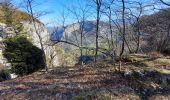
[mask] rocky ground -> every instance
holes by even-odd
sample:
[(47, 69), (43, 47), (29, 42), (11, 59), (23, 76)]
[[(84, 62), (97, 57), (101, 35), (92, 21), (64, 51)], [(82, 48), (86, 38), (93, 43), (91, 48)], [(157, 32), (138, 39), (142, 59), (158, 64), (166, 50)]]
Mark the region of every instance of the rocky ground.
[(66, 67), (58, 67), (54, 70), (48, 73), (42, 72), (36, 72), (30, 75), (22, 77), (17, 78), (12, 80), (6, 81), (0, 83), (0, 96), (1, 100), (23, 100), (27, 99), (34, 100), (170, 100), (170, 90), (169, 65), (167, 62), (169, 62), (169, 58), (166, 58), (166, 64), (158, 61), (156, 61), (160, 63), (155, 63), (156, 58), (147, 62), (156, 64), (155, 67), (151, 66), (147, 66), (143, 60), (147, 60), (139, 57), (133, 62), (124, 63), (122, 68), (122, 72), (116, 72), (114, 67), (111, 65), (103, 63), (98, 63), (97, 65), (91, 64), (82, 66)]

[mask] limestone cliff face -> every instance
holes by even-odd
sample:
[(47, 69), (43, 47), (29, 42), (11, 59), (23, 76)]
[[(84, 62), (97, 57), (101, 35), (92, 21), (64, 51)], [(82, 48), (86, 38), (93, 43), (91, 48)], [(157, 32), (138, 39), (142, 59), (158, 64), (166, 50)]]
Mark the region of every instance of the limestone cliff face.
[[(40, 38), (42, 39), (42, 43), (44, 48), (45, 48), (45, 51), (47, 62), (48, 60), (47, 65), (49, 61), (55, 63), (52, 65), (56, 66), (58, 65), (58, 61), (57, 57), (54, 58), (53, 56), (56, 55), (55, 49), (48, 45), (48, 44), (50, 41), (50, 37), (48, 32), (46, 28), (42, 22), (41, 22), (37, 19), (35, 19), (36, 23), (35, 22), (36, 30), (38, 30), (38, 34), (36, 34), (37, 32), (35, 30), (34, 24), (30, 22), (31, 17), (28, 13), (18, 10), (10, 8), (12, 11), (12, 13), (10, 17), (12, 22), (10, 26), (9, 24), (7, 28), (7, 25), (3, 23), (7, 22), (6, 21), (6, 17), (4, 13), (5, 13), (3, 8), (0, 4), (0, 13), (1, 17), (0, 18), (0, 66), (6, 64), (6, 59), (2, 57), (2, 52), (4, 48), (3, 44), (2, 42), (4, 38), (8, 36), (8, 37), (12, 37), (16, 35), (14, 28), (12, 28), (12, 27), (21, 23), (22, 23), (24, 33), (28, 33), (26, 35), (29, 40), (36, 46), (40, 48), (41, 48), (40, 43)], [(50, 57), (51, 58), (53, 57), (53, 61), (50, 61)]]
[[(54, 57), (52, 61), (50, 60), (52, 56), (56, 55), (56, 53), (54, 48), (50, 46), (49, 45), (50, 40), (50, 36), (46, 28), (42, 23), (38, 22), (35, 23), (35, 24), (37, 31), (36, 33), (35, 29), (34, 24), (28, 21), (22, 21), (22, 23), (24, 27), (24, 31), (27, 32), (28, 36), (28, 38), (31, 42), (32, 41), (33, 44), (38, 47), (41, 48), (40, 41), (40, 39), (42, 39), (43, 47), (44, 47), (46, 56), (47, 62), (48, 65), (46, 66), (52, 66), (48, 63), (50, 62), (52, 62), (53, 67), (54, 66), (58, 66), (58, 60), (57, 56)], [(3, 46), (2, 41), (4, 37), (5, 39), (5, 34), (2, 33), (9, 33), (8, 29), (7, 31), (6, 29), (6, 25), (2, 23), (0, 23), (0, 34), (1, 32), (0, 39), (0, 64), (3, 65), (6, 63), (5, 57), (4, 59), (2, 55)], [(38, 35), (37, 33), (38, 31)]]
[[(38, 22), (35, 23), (36, 29), (35, 31), (34, 23), (32, 23), (28, 21), (23, 21), (24, 29), (29, 35), (30, 37), (31, 35), (30, 39), (32, 40), (33, 44), (40, 48), (41, 48), (40, 42), (40, 38), (42, 40), (43, 46), (45, 50), (47, 63), (49, 67), (52, 66), (48, 63), (51, 62), (52, 62), (52, 65), (54, 66), (58, 66), (58, 59), (56, 55), (55, 57), (56, 53), (55, 48), (51, 46), (50, 45), (51, 41), (50, 40), (50, 34), (47, 29), (42, 23)], [(37, 33), (36, 31), (37, 29)], [(52, 58), (52, 61), (51, 60)]]
[(4, 48), (4, 46), (2, 42), (4, 37), (5, 37), (4, 34), (5, 36), (4, 32), (4, 28), (5, 30), (6, 25), (2, 23), (0, 23), (0, 69), (5, 66), (5, 65), (7, 62), (5, 58), (3, 56), (2, 52)]

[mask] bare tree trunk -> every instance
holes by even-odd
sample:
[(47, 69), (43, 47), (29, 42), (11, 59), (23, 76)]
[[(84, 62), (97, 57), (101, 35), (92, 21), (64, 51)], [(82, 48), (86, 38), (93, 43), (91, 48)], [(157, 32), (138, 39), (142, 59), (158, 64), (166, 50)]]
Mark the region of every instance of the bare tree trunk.
[(95, 58), (95, 63), (97, 61), (98, 49), (98, 42), (99, 32), (99, 28), (100, 16), (100, 12), (101, 4), (102, 0), (97, 0), (95, 1), (96, 5), (97, 17), (96, 30), (96, 45)]
[(162, 3), (168, 6), (170, 6), (170, 4), (164, 1), (165, 0), (160, 0)]
[(140, 36), (141, 36), (139, 23), (139, 18), (137, 18), (137, 38), (136, 42), (137, 46), (135, 52), (136, 53), (138, 53), (140, 45)]
[(143, 8), (145, 8), (141, 5), (144, 5), (140, 2), (135, 2), (138, 6), (136, 8), (137, 11), (135, 11), (140, 13), (136, 15), (130, 10), (131, 16), (133, 19), (132, 19), (133, 21), (135, 17), (136, 21), (134, 22), (136, 22), (134, 27), (134, 23), (131, 24), (133, 28), (134, 28), (136, 29), (132, 31), (137, 32), (137, 38), (135, 37), (133, 37), (136, 43), (136, 49), (132, 52), (134, 53), (138, 53), (140, 46), (140, 39), (141, 35), (140, 28), (140, 24), (139, 20), (141, 17), (143, 12)]
[(137, 42), (137, 46), (135, 52), (136, 53), (138, 53), (140, 45), (140, 31), (138, 30)]
[[(85, 10), (87, 10), (86, 6), (85, 8), (81, 6), (81, 3), (80, 6), (81, 7), (75, 8), (73, 5), (72, 9), (67, 9), (72, 13), (73, 13), (76, 18), (76, 22), (78, 22), (79, 26), (78, 34), (80, 34), (80, 37), (75, 37), (77, 38), (77, 43), (79, 46), (80, 52), (80, 56), (83, 56), (83, 41), (86, 41), (84, 40), (83, 39), (84, 33), (84, 29), (85, 21), (88, 16), (85, 15), (89, 12)], [(82, 12), (77, 12), (76, 8), (77, 9), (78, 9)], [(82, 66), (83, 65), (83, 61), (81, 61)], [(78, 39), (78, 38), (80, 38), (80, 42)], [(77, 31), (77, 29), (74, 30)]]
[(162, 43), (160, 48), (160, 52), (161, 52), (166, 49), (166, 48), (168, 45), (170, 34), (170, 25), (168, 25), (167, 32), (167, 34)]
[[(81, 37), (80, 42), (81, 42), (80, 45), (80, 55), (82, 58), (83, 54), (83, 47), (82, 49), (83, 45), (83, 35), (84, 23), (84, 19), (83, 17), (83, 22), (81, 22), (80, 31), (80, 39)], [(81, 65), (83, 65), (83, 62), (81, 62)]]
[(110, 36), (111, 40), (111, 51), (112, 49), (111, 56), (112, 62), (114, 65), (115, 61), (115, 57), (114, 59), (115, 55), (115, 49), (113, 37), (112, 24), (112, 12), (110, 7), (108, 8), (109, 10), (109, 22), (110, 34), (111, 38)]
[(43, 52), (43, 60), (45, 64), (45, 70), (48, 71), (48, 68), (46, 63), (46, 59), (45, 50), (43, 44), (42, 38), (40, 34), (36, 25), (36, 22), (34, 16), (31, 2), (33, 1), (29, 0), (28, 1), (28, 7), (29, 9), (27, 10), (30, 10), (31, 18), (31, 20), (33, 24), (37, 37), (38, 36), (40, 44), (40, 47)]
[(121, 67), (122, 65), (121, 64), (122, 56), (124, 52), (125, 44), (125, 2), (126, 1), (122, 0), (122, 17), (123, 27), (122, 31), (123, 39), (122, 43), (123, 41), (121, 50), (120, 54), (119, 65), (119, 71), (121, 71)]

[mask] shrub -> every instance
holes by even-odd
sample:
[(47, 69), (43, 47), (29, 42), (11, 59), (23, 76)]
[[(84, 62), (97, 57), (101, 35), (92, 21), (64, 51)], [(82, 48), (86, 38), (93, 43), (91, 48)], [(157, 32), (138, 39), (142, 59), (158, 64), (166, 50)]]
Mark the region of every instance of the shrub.
[(0, 70), (0, 82), (3, 81), (11, 79), (10, 74), (7, 70)]
[(82, 57), (81, 55), (78, 59), (78, 64), (82, 64), (80, 63), (82, 62), (86, 64), (87, 64), (94, 61), (94, 56), (88, 56), (83, 55)]
[(164, 54), (169, 55), (170, 55), (170, 48), (166, 48), (163, 52)]
[(4, 57), (7, 58), (8, 62), (11, 63), (12, 67), (11, 70), (12, 72), (17, 74), (18, 75), (24, 75), (32, 73), (36, 71), (44, 68), (45, 64), (43, 60), (43, 51), (35, 46), (29, 41), (28, 42), (27, 38), (23, 37), (12, 37), (14, 38), (9, 38), (4, 41), (5, 46), (5, 50), (3, 52)]

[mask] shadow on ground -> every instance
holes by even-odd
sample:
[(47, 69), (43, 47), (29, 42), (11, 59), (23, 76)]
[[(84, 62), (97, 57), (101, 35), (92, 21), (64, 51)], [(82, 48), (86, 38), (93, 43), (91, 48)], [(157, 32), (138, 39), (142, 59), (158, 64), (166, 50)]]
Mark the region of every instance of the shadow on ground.
[(34, 73), (30, 75), (18, 78), (17, 79), (3, 82), (0, 83), (0, 98), (8, 100), (17, 99), (30, 99), (35, 100), (33, 99), (43, 100), (41, 99), (50, 100), (71, 100), (69, 99), (78, 100), (109, 100), (122, 99), (124, 100), (128, 98), (134, 100), (146, 100), (150, 99), (151, 100), (155, 100), (155, 98), (159, 98), (170, 99), (170, 87), (166, 84), (162, 84), (162, 79), (161, 81), (162, 74), (155, 71), (154, 73), (145, 75), (146, 76), (141, 76), (137, 74), (133, 74), (126, 76), (125, 77), (124, 72), (119, 73), (114, 71), (114, 68), (109, 66), (102, 67), (91, 67), (87, 66), (81, 67), (80, 66), (74, 67), (64, 67), (56, 68), (55, 71), (52, 71), (48, 73), (38, 72)]

